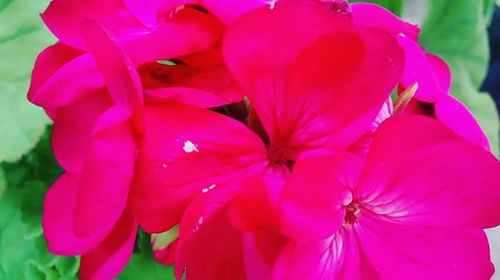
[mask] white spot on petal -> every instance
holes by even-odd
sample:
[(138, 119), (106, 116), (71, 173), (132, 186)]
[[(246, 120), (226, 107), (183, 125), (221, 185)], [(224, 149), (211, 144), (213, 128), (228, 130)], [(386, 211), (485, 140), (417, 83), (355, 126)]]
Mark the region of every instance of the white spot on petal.
[(184, 142), (184, 144), (183, 148), (184, 152), (189, 153), (195, 152), (199, 152), (199, 150), (196, 144), (195, 144), (189, 140), (188, 140)]
[(198, 219), (194, 229), (192, 230), (195, 232), (197, 232), (200, 228), (200, 226), (204, 223), (204, 219), (201, 215)]
[(211, 184), (211, 185), (207, 187), (202, 189), (202, 193), (206, 193), (210, 191), (211, 190), (212, 190), (216, 188), (216, 184)]
[(265, 2), (268, 6), (269, 4), (269, 9), (274, 10), (276, 5), (277, 0), (268, 0)]

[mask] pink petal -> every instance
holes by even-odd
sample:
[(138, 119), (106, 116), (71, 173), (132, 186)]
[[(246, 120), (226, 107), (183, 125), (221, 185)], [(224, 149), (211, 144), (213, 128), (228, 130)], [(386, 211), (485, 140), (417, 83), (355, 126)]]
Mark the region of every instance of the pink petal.
[(468, 140), (484, 148), (485, 150), (490, 151), (490, 145), (487, 137), (477, 121), (465, 105), (451, 95), (444, 95), (435, 103), (435, 113), (438, 120), (450, 128), (456, 133)]
[(91, 250), (96, 247), (101, 240), (106, 236), (102, 234), (80, 238), (75, 235), (73, 228), (75, 222), (74, 217), (77, 195), (80, 179), (77, 174), (65, 173), (55, 182), (46, 195), (44, 203), (44, 209), (42, 221), (44, 236), (47, 241), (49, 252), (55, 254), (69, 256), (82, 254)]
[[(360, 244), (360, 248), (366, 255), (371, 263), (376, 269), (379, 279), (484, 279), (490, 279), (494, 271), (490, 258), (488, 242), (484, 233), (480, 230), (471, 230), (452, 228), (448, 229), (416, 226), (409, 226), (378, 221), (366, 218), (356, 230)], [(345, 247), (346, 251), (351, 249)]]
[(124, 211), (127, 201), (130, 186), (134, 173), (134, 165), (136, 154), (136, 145), (130, 122), (130, 112), (122, 107), (113, 107), (102, 115), (95, 127), (85, 160), (77, 201), (75, 229), (76, 235), (84, 237), (99, 232), (109, 232)]
[(264, 145), (260, 139), (241, 123), (217, 113), (188, 106), (170, 103), (161, 105), (150, 106), (146, 109), (145, 122), (145, 131), (134, 192), (131, 198), (140, 224), (149, 232), (162, 232), (177, 224), (187, 204), (193, 196), (201, 194), (202, 190), (238, 177), (244, 174), (261, 170), (266, 163), (266, 154)]
[(226, 34), (222, 50), (224, 58), (229, 69), (242, 89), (249, 95), (253, 104), (256, 108), (259, 116), (268, 132), (273, 130), (273, 110), (277, 110), (280, 102), (283, 97), (286, 79), (286, 74), (300, 52), (319, 37), (333, 30), (341, 28), (349, 24), (349, 18), (345, 15), (341, 15), (327, 8), (323, 4), (312, 1), (285, 1), (276, 3), (274, 10), (264, 7), (248, 13), (242, 16), (231, 25)]
[(278, 230), (272, 227), (271, 227), (248, 233), (243, 233), (243, 247), (245, 267), (248, 280), (271, 279), (273, 272), (273, 268), (280, 253), (288, 241), (288, 239), (282, 235)]
[(98, 280), (102, 279), (103, 280), (112, 279), (118, 275), (128, 262), (133, 252), (137, 230), (137, 226), (130, 212), (126, 211), (118, 221), (111, 233), (108, 236), (97, 248), (81, 256), (80, 273), (80, 279), (84, 280), (89, 279)]
[(162, 65), (154, 63), (142, 67), (141, 71), (143, 83), (146, 88), (153, 88), (145, 92), (152, 102), (171, 100), (176, 100), (177, 102), (205, 108), (217, 107), (241, 101), (243, 97), (243, 93), (237, 86), (226, 68), (222, 65), (218, 65), (198, 67), (182, 64), (171, 66)]
[(387, 10), (378, 5), (367, 3), (355, 3), (351, 5), (352, 9), (353, 22), (357, 25), (382, 29), (394, 35), (402, 33), (417, 42), (420, 30), (418, 26), (405, 22)]
[(321, 280), (342, 279), (377, 279), (373, 273), (374, 271), (373, 267), (366, 261), (366, 257), (359, 250), (359, 246), (354, 233), (347, 231), (330, 236), (330, 238), (318, 241), (291, 241), (282, 251), (274, 267), (273, 280), (290, 280), (317, 279)]
[[(164, 4), (162, 0), (123, 0), (124, 5), (126, 6), (130, 13), (131, 13), (143, 24), (148, 27), (153, 28), (159, 26), (158, 17), (160, 16), (161, 8)], [(184, 2), (181, 0), (176, 1), (167, 1), (172, 3), (174, 6), (176, 2)]]
[[(199, 217), (193, 216), (188, 218), (189, 221), (184, 222), (180, 232), (181, 236), (178, 245), (175, 272), (178, 279), (185, 273), (187, 279), (246, 279), (246, 277), (243, 254), (243, 245), (241, 233), (231, 226), (225, 215), (225, 211), (217, 211), (208, 218), (203, 216)], [(194, 224), (188, 222), (194, 219)]]
[[(424, 51), (418, 44), (418, 43), (406, 37), (398, 36), (397, 38), (399, 43), (405, 52), (405, 65), (403, 74), (401, 78), (401, 84), (406, 88), (411, 87), (414, 83), (418, 83), (418, 89), (415, 95), (415, 98), (420, 101), (433, 103), (443, 95), (447, 94), (447, 88), (441, 86), (442, 83), (445, 87), (447, 83), (443, 73), (442, 65), (437, 65), (436, 60), (432, 60), (437, 66), (436, 70)], [(447, 76), (449, 81), (451, 76)], [(436, 71), (439, 71), (439, 77)]]
[(86, 97), (67, 106), (60, 108), (57, 112), (55, 119), (51, 137), (54, 155), (60, 165), (67, 171), (81, 172), (83, 168), (85, 156), (91, 140), (92, 132), (100, 116), (113, 105), (106, 91), (102, 90), (90, 94)]
[[(231, 23), (240, 16), (248, 12), (261, 6), (269, 5), (267, 0), (223, 0), (175, 0), (175, 1), (162, 2), (162, 10), (165, 12), (171, 12), (182, 5), (189, 4), (198, 5), (206, 9), (221, 20), (226, 24), (230, 24)], [(151, 12), (146, 12), (141, 15), (141, 18), (151, 18)], [(126, 0), (129, 2), (137, 2), (132, 0)], [(143, 7), (142, 10), (146, 10)], [(154, 0), (153, 0), (155, 2), (159, 2)]]
[(282, 214), (281, 220), (284, 233), (297, 239), (323, 239), (334, 234), (344, 221), (345, 213), (345, 207), (352, 202), (352, 193), (348, 190), (354, 187), (358, 179), (362, 164), (360, 160), (347, 154), (340, 154), (329, 157), (316, 157), (299, 160), (294, 166), (293, 174), (288, 178), (282, 196), (281, 210)]
[(266, 174), (264, 173), (246, 178), (237, 179), (242, 183), (229, 202), (228, 216), (232, 224), (238, 229), (242, 231), (255, 231), (267, 227), (278, 226), (278, 215), (276, 207), (277, 202), (274, 201), (272, 191), (276, 191), (280, 193), (283, 188), (286, 175), (280, 172), (273, 173), (270, 169)]
[(50, 2), (49, 6), (41, 16), (46, 25), (56, 36), (61, 42), (72, 47), (84, 50), (87, 46), (80, 35), (80, 24), (86, 20), (94, 20), (103, 25), (116, 36), (129, 36), (144, 32), (144, 28), (126, 9), (121, 0), (98, 1), (92, 0), (73, 1), (71, 0), (55, 0)]
[(135, 65), (139, 65), (149, 62), (167, 59), (171, 59), (197, 52), (204, 51), (219, 47), (224, 28), (221, 22), (212, 16), (191, 8), (185, 8), (168, 21), (159, 27), (149, 32), (136, 36), (120, 40), (124, 49), (131, 58)]
[(201, 4), (217, 17), (227, 24), (231, 23), (234, 21), (240, 16), (252, 10), (262, 6), (268, 6), (269, 1), (263, 0), (200, 0)]
[(142, 109), (143, 101), (143, 94), (139, 76), (132, 63), (118, 43), (103, 27), (92, 21), (87, 21), (82, 26), (82, 33), (87, 45), (95, 60), (106, 82), (106, 85), (115, 104), (129, 108), (134, 110), (138, 110)]
[(53, 75), (62, 67), (66, 64), (80, 55), (80, 52), (77, 50), (62, 44), (60, 42), (48, 47), (38, 55), (32, 74), (30, 88), (28, 94), (28, 100), (33, 101), (39, 90), (47, 81)]
[(427, 58), (431, 65), (440, 87), (444, 92), (449, 92), (451, 87), (451, 82), (452, 78), (451, 71), (447, 63), (442, 59), (437, 56), (431, 54), (427, 54)]
[(480, 228), (497, 226), (500, 221), (500, 209), (497, 205), (500, 201), (500, 162), (490, 153), (462, 138), (445, 126), (434, 120), (426, 117), (401, 115), (385, 121), (375, 134), (371, 150), (367, 159), (367, 166), (356, 192), (357, 199), (374, 213), (381, 215), (392, 221), (400, 223), (419, 225), (457, 226)]
[(175, 265), (175, 257), (177, 250), (178, 239), (175, 240), (171, 242), (167, 247), (159, 249), (154, 249), (153, 247), (153, 253), (156, 261), (162, 264), (167, 265)]
[(351, 144), (363, 134), (367, 132), (396, 85), (402, 70), (403, 62), (403, 53), (393, 38), (381, 32), (369, 29), (356, 29), (346, 26), (342, 32), (336, 32), (323, 36), (301, 53), (293, 66), (290, 80), (282, 94), (287, 96), (278, 96), (282, 101), (275, 115), (280, 116), (273, 121), (280, 126), (270, 133), (271, 137), (285, 137), (293, 132), (289, 145), (294, 146), (318, 146), (336, 148), (343, 148)]
[(100, 89), (104, 86), (104, 81), (96, 65), (94, 60), (90, 54), (85, 54), (75, 58), (57, 70), (40, 85), (32, 89), (30, 100), (34, 103), (47, 109), (55, 109), (69, 104), (80, 99), (87, 94), (94, 92)]

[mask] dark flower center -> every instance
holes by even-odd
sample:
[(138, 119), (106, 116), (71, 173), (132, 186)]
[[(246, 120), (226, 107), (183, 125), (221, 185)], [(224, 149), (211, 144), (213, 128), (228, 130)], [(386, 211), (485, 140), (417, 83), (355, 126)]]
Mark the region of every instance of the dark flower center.
[(360, 204), (354, 201), (351, 202), (351, 203), (346, 206), (346, 214), (344, 220), (344, 226), (356, 224), (358, 222), (358, 218), (360, 214), (361, 211)]
[(278, 144), (274, 143), (271, 143), (268, 148), (267, 151), (268, 157), (271, 164), (272, 165), (277, 165), (281, 164), (285, 165), (291, 170), (293, 166), (294, 161), (291, 158), (291, 149), (290, 149), (285, 145)]

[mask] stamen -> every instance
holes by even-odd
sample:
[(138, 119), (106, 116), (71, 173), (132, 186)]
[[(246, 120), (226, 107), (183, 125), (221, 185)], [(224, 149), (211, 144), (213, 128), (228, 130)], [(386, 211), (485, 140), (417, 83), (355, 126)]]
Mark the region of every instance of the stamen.
[(394, 115), (396, 115), (401, 114), (413, 98), (415, 94), (418, 89), (418, 83), (414, 83), (413, 85), (408, 88), (402, 93), (399, 96), (396, 100), (394, 104), (393, 116)]
[(347, 226), (355, 224), (358, 222), (358, 218), (361, 212), (360, 204), (354, 201), (351, 202), (351, 203), (347, 205), (345, 209), (346, 211), (345, 217), (344, 220), (344, 226)]

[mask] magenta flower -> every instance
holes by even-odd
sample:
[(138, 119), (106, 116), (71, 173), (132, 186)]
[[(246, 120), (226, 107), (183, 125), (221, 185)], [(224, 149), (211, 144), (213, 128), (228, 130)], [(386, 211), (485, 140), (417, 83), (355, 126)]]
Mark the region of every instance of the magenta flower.
[[(419, 29), (374, 4), (361, 3), (350, 5), (344, 0), (219, 1), (213, 0), (129, 0), (83, 1), (53, 0), (41, 17), (60, 41), (41, 53), (35, 65), (28, 99), (44, 108), (54, 122), (52, 141), (55, 157), (66, 172), (54, 184), (45, 198), (43, 225), (50, 252), (62, 255), (81, 255), (81, 279), (110, 279), (118, 275), (132, 254), (138, 226), (153, 234), (179, 228), (179, 237), (169, 244), (162, 244), (157, 234), (151, 238), (158, 261), (175, 265), (176, 278), (196, 279), (487, 279), (493, 271), (483, 229), (500, 224), (499, 161), (490, 154), (488, 140), (470, 112), (449, 94), (452, 76), (445, 62), (425, 52), (418, 44)], [(393, 102), (390, 93), (399, 87), (401, 96)]]
[[(446, 127), (427, 117), (400, 116), (392, 118), (383, 123), (376, 133), (366, 162), (347, 154), (312, 157), (297, 162), (293, 173), (284, 190), (282, 198), (282, 213), (283, 229), (292, 239), (282, 252), (275, 266), (274, 279), (403, 279), (489, 279), (494, 270), (490, 260), (488, 244), (482, 228), (500, 225), (500, 210), (497, 206), (500, 196), (497, 186), (500, 185), (499, 163), (491, 154), (462, 139)], [(304, 189), (307, 185), (307, 196)]]
[[(57, 44), (48, 48), (38, 57), (33, 74), (32, 82), (28, 96), (32, 102), (45, 108), (51, 116), (55, 118), (55, 112), (58, 108), (70, 105), (86, 96), (101, 90), (105, 86), (105, 82), (81, 34), (81, 29), (88, 20), (94, 20), (110, 32), (127, 54), (135, 67), (140, 67), (146, 64), (155, 63), (160, 60), (176, 59), (196, 53), (205, 52), (212, 52), (219, 46), (224, 27), (219, 19), (190, 7), (179, 9), (171, 14), (162, 15), (159, 10), (154, 11), (162, 16), (154, 27), (145, 25), (134, 19), (134, 15), (140, 7), (133, 4), (130, 9), (126, 9), (119, 1), (105, 1), (104, 4), (93, 1), (76, 2), (63, 0), (53, 2), (42, 16), (50, 29), (61, 40)], [(241, 92), (235, 91), (223, 91), (218, 105), (230, 103), (241, 99)], [(200, 72), (211, 72), (213, 77), (221, 79), (227, 75), (227, 71), (221, 71), (218, 69), (202, 68)], [(197, 85), (202, 88), (208, 87), (205, 80)], [(163, 87), (170, 87), (168, 81)], [(74, 79), (75, 75), (81, 78)], [(204, 92), (209, 93), (210, 88)]]
[[(162, 232), (180, 223), (180, 238), (177, 244), (176, 267), (178, 276), (186, 269), (188, 277), (210, 279), (230, 274), (234, 280), (246, 276), (241, 252), (242, 228), (246, 231), (276, 225), (272, 213), (284, 183), (295, 161), (308, 154), (329, 154), (346, 148), (367, 131), (396, 84), (402, 71), (403, 55), (395, 39), (389, 33), (353, 25), (349, 15), (330, 9), (327, 4), (310, 1), (281, 1), (274, 8), (264, 7), (240, 17), (227, 32), (223, 47), (224, 59), (239, 85), (247, 94), (253, 110), (246, 125), (215, 112), (178, 104), (164, 104), (145, 107), (145, 132), (140, 155), (136, 184), (131, 197), (138, 220), (142, 227), (149, 232)], [(266, 250), (275, 255), (278, 246), (267, 243)], [(254, 181), (264, 181), (264, 187), (257, 189), (251, 187)], [(219, 241), (214, 240), (215, 235), (227, 237)], [(271, 256), (265, 265), (273, 265)], [(269, 213), (263, 210), (268, 204)], [(216, 253), (213, 246), (220, 246)], [(256, 237), (250, 236), (247, 243)], [(225, 215), (226, 209), (230, 218)]]
[(93, 22), (89, 22), (83, 32), (90, 50), (103, 74), (109, 90), (100, 92), (103, 97), (91, 96), (58, 112), (54, 128), (53, 141), (54, 149), (59, 161), (66, 171), (49, 190), (44, 205), (43, 228), (50, 252), (62, 255), (81, 255), (80, 278), (85, 279), (109, 279), (117, 275), (126, 264), (132, 252), (135, 241), (137, 226), (134, 216), (127, 204), (130, 185), (134, 176), (137, 137), (142, 129), (142, 91), (138, 75), (134, 72), (130, 62), (116, 42), (111, 40), (103, 29)]
[(399, 36), (398, 40), (405, 51), (405, 68), (401, 80), (401, 84), (403, 88), (408, 88), (413, 84), (417, 83), (419, 88), (415, 94), (415, 102), (411, 105), (413, 113), (423, 114), (428, 115), (437, 119), (463, 137), (481, 146), (489, 152), (490, 148), (489, 142), (484, 132), (468, 109), (458, 100), (450, 95), (451, 79), (451, 73), (446, 63), (439, 58), (430, 54), (426, 54), (422, 48), (414, 41), (406, 37)]

